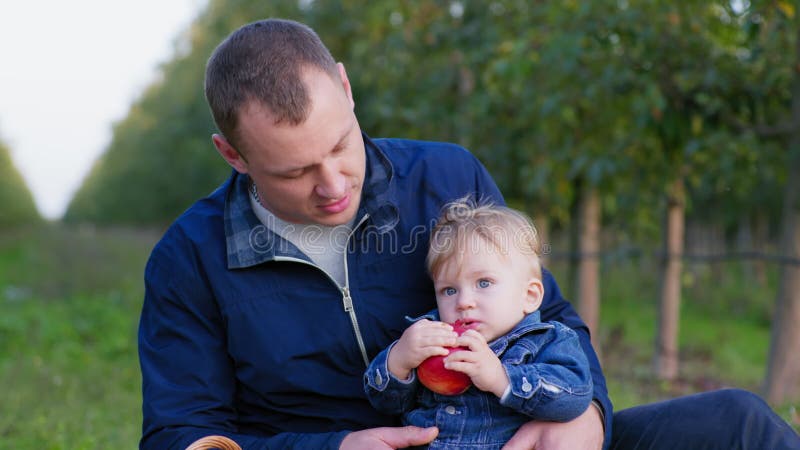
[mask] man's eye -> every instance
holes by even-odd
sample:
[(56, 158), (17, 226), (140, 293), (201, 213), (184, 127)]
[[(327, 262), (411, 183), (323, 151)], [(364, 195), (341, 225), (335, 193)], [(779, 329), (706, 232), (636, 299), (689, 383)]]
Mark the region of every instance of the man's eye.
[(482, 279), (478, 281), (478, 287), (483, 288), (487, 288), (492, 285), (491, 281), (484, 279)]
[(451, 287), (447, 287), (447, 288), (442, 289), (442, 293), (446, 296), (451, 296), (456, 294), (456, 289)]

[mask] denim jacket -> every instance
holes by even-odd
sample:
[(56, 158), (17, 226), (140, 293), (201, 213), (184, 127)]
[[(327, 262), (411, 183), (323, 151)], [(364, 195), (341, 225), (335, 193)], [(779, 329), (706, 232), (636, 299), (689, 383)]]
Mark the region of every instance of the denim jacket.
[[(541, 322), (538, 310), (528, 315), (507, 334), (489, 343), (490, 347), (500, 359), (510, 381), (510, 390), (501, 398), (472, 386), (463, 394), (451, 396), (434, 393), (420, 384), (414, 370), (409, 380), (399, 380), (388, 371), (388, 355), (394, 343), (380, 353), (370, 364), (365, 374), (365, 391), (372, 405), (381, 412), (393, 414), (403, 413), (404, 424), (423, 427), (438, 426), (439, 436), (429, 445), (429, 449), (499, 449), (512, 437), (519, 427), (530, 420), (569, 421), (583, 413), (591, 402), (593, 386), (588, 362), (575, 332), (558, 321)], [(425, 318), (438, 321), (438, 315), (434, 313), (413, 320)]]

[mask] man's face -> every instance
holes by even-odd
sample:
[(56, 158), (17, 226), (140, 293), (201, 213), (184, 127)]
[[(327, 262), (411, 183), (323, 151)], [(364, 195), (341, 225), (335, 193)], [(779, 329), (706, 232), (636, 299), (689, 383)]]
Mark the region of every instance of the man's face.
[(275, 124), (274, 118), (268, 110), (253, 102), (246, 104), (239, 113), (239, 146), (244, 157), (221, 147), (227, 144), (220, 136), (214, 136), (214, 142), (223, 157), (239, 172), (249, 174), (258, 189), (261, 203), (276, 216), (286, 221), (301, 224), (339, 225), (351, 221), (358, 210), (365, 173), (365, 148), (359, 125), (353, 111), (354, 103), (344, 68), (340, 65), (341, 80), (335, 80), (328, 74), (315, 70), (305, 70), (303, 77), (310, 97), (311, 109), (307, 119), (299, 125)]

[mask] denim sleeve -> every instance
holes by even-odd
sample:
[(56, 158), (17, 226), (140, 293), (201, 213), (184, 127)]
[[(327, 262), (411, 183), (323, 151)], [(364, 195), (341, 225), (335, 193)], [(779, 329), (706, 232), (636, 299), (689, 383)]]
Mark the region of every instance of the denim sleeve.
[(375, 357), (370, 364), (364, 374), (364, 387), (367, 398), (375, 409), (387, 414), (400, 414), (411, 410), (414, 406), (417, 390), (419, 385), (415, 371), (411, 371), (410, 380), (400, 380), (388, 371), (388, 355), (397, 340)]
[(182, 450), (199, 438), (210, 435), (227, 435), (245, 449), (305, 449), (309, 448), (338, 449), (347, 432), (303, 434), (285, 433), (269, 437), (246, 436), (236, 433), (237, 412), (234, 405), (235, 377), (233, 365), (225, 349), (226, 338), (220, 315), (212, 296), (204, 287), (204, 282), (191, 265), (191, 258), (170, 258), (162, 252), (154, 251), (145, 269), (145, 297), (139, 325), (139, 351), (143, 388), (143, 431), (140, 450)]
[(543, 278), (545, 294), (540, 310), (542, 321), (558, 321), (572, 329), (577, 333), (581, 346), (589, 362), (593, 385), (593, 398), (599, 402), (603, 409), (605, 432), (604, 449), (609, 447), (611, 440), (611, 432), (613, 413), (612, 404), (608, 394), (605, 378), (597, 356), (592, 346), (588, 328), (578, 315), (569, 302), (565, 300), (552, 274), (548, 270), (543, 270)]
[(555, 328), (548, 331), (552, 337), (540, 347), (532, 343), (528, 345), (519, 341), (508, 353), (508, 358), (503, 357), (503, 364), (510, 381), (510, 392), (501, 399), (502, 404), (538, 420), (557, 421), (568, 421), (576, 418), (584, 412), (592, 401), (592, 383), (588, 362), (582, 350), (576, 333), (562, 324), (555, 323)]

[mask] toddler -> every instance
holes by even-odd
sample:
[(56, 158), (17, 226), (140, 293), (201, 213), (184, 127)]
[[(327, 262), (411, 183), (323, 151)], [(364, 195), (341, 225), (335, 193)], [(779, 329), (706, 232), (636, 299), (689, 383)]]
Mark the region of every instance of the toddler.
[[(466, 198), (446, 205), (432, 232), (427, 264), (436, 292), (437, 310), (414, 320), (398, 340), (376, 356), (365, 373), (365, 391), (373, 406), (384, 413), (402, 414), (404, 424), (424, 427), (437, 426), (440, 434), (428, 447), (433, 449), (479, 448), (500, 449), (514, 434), (521, 425), (531, 420), (568, 421), (580, 416), (591, 402), (593, 392), (589, 365), (575, 332), (559, 322), (541, 322), (538, 310), (544, 295), (538, 252), (539, 245), (535, 228), (526, 216), (509, 208), (487, 204), (475, 205)], [(466, 347), (445, 357), (445, 368), (466, 374), (474, 385), (459, 395), (442, 395), (425, 388), (416, 376), (416, 368), (430, 356), (448, 355), (447, 347)], [(467, 330), (459, 337), (450, 325), (458, 320)]]

